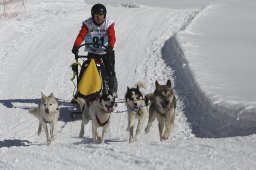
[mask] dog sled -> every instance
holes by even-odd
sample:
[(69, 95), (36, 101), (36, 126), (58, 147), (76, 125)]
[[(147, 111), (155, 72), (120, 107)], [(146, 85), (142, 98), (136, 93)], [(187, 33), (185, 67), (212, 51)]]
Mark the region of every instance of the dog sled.
[[(70, 111), (70, 115), (71, 119), (75, 119), (79, 117), (81, 117), (81, 112), (79, 106), (78, 107), (77, 97), (80, 97), (88, 101), (94, 100), (96, 97), (100, 96), (105, 93), (109, 90), (108, 81), (106, 80), (108, 80), (104, 63), (102, 57), (99, 55), (90, 53), (84, 54), (80, 54), (78, 53), (75, 57), (75, 61), (71, 66), (73, 72), (73, 76), (70, 81), (73, 81), (75, 87), (73, 93), (73, 98), (71, 102), (74, 106), (72, 110)], [(82, 44), (78, 49), (92, 45), (96, 45), (95, 44), (91, 43), (85, 43), (87, 44)], [(99, 46), (101, 46), (104, 48), (108, 48), (105, 46), (100, 44), (96, 44)], [(76, 83), (75, 81), (76, 78)]]

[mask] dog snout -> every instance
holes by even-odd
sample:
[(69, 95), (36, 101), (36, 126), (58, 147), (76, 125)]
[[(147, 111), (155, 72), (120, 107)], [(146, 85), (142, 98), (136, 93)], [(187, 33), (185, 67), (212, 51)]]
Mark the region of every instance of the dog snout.
[(169, 104), (169, 100), (166, 100), (164, 101), (167, 106)]
[(49, 114), (49, 109), (47, 107), (45, 110), (46, 115), (47, 114)]
[(161, 102), (163, 108), (167, 108), (169, 104), (169, 100), (165, 100)]
[(138, 105), (138, 103), (134, 103), (134, 106), (137, 107)]

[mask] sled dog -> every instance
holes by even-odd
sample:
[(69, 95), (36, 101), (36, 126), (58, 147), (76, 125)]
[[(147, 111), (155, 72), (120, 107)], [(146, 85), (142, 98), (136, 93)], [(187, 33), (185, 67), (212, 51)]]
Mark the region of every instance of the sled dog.
[[(144, 96), (142, 92), (142, 89), (146, 89), (145, 85), (143, 83), (139, 82), (134, 87), (130, 88), (127, 85), (127, 90), (125, 96), (126, 105), (128, 112), (128, 129), (127, 129), (129, 132), (129, 143), (133, 143), (133, 142), (137, 141), (137, 138), (141, 131), (146, 118), (148, 115), (148, 110), (145, 103)], [(136, 132), (135, 137), (133, 133), (134, 132), (135, 120), (135, 119), (139, 120), (138, 121)]]
[[(109, 127), (111, 115), (114, 109), (115, 103), (115, 98), (112, 93), (113, 92), (108, 92), (108, 94), (104, 94), (100, 97), (96, 99), (89, 104), (85, 102), (82, 111), (82, 116), (81, 129), (79, 134), (79, 138), (84, 136), (84, 126), (89, 123), (90, 118), (92, 121), (92, 131), (93, 143), (97, 143), (98, 140), (100, 143), (104, 143), (105, 139), (105, 135)], [(98, 130), (101, 126), (102, 130), (101, 136), (100, 134), (99, 136)]]
[[(42, 131), (42, 127), (44, 129), (48, 145), (52, 142), (50, 141), (54, 141), (56, 136), (56, 130), (57, 122), (59, 117), (60, 111), (59, 113), (59, 108), (57, 100), (52, 93), (48, 96), (45, 96), (41, 91), (41, 102), (38, 106), (38, 107), (30, 109), (29, 112), (30, 113), (35, 116), (39, 120), (38, 135), (40, 135)], [(50, 126), (50, 134), (49, 136), (48, 126), (47, 124), (51, 125)]]
[(171, 130), (174, 124), (175, 113), (176, 105), (176, 99), (173, 91), (171, 86), (171, 82), (169, 79), (166, 84), (167, 85), (160, 85), (157, 80), (156, 82), (155, 80), (155, 89), (154, 93), (148, 94), (145, 97), (151, 101), (151, 103), (149, 109), (149, 117), (148, 124), (145, 130), (145, 133), (148, 133), (152, 125), (152, 124), (155, 120), (157, 117), (158, 122), (160, 138), (160, 141), (169, 139), (170, 134)]

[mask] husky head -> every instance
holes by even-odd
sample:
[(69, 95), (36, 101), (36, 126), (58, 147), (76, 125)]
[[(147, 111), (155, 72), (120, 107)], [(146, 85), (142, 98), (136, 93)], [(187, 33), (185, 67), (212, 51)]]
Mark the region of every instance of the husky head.
[(113, 112), (115, 104), (115, 98), (112, 92), (110, 90), (109, 92), (102, 95), (100, 99), (100, 102), (104, 111), (109, 113), (112, 112)]
[(171, 82), (169, 79), (166, 84), (167, 85), (161, 85), (157, 82), (159, 81), (155, 81), (155, 89), (154, 93), (155, 101), (158, 106), (163, 108), (164, 110), (168, 110), (170, 109), (170, 105), (172, 104), (175, 99), (174, 99), (175, 97), (173, 93), (173, 91), (171, 86)]
[(145, 105), (144, 98), (144, 97), (141, 91), (140, 90), (139, 85), (138, 87), (138, 84), (136, 88), (129, 88), (127, 85), (127, 91), (125, 97), (126, 102), (127, 106), (131, 108), (131, 109), (135, 109), (136, 110)]
[(49, 115), (50, 114), (54, 114), (59, 111), (59, 108), (57, 100), (54, 96), (52, 92), (49, 96), (45, 96), (41, 91), (41, 110), (42, 108), (44, 113)]

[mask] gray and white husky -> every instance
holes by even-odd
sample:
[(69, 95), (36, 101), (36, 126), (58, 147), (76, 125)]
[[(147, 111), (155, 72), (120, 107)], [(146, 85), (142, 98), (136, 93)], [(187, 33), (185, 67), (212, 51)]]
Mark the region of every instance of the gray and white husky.
[[(127, 87), (127, 90), (125, 96), (126, 105), (128, 112), (128, 129), (127, 129), (129, 132), (129, 143), (131, 143), (135, 142), (143, 127), (143, 125), (148, 115), (148, 109), (147, 109), (143, 94), (142, 89), (146, 89), (146, 87), (144, 83), (138, 82), (140, 83), (135, 84), (135, 86), (131, 88)], [(138, 122), (135, 137), (134, 134), (135, 119), (138, 119)]]
[[(115, 97), (114, 97), (112, 92), (107, 93), (109, 94), (103, 94), (101, 97), (97, 98), (89, 104), (86, 102), (80, 102), (82, 101), (80, 98), (79, 103), (81, 108), (83, 108), (82, 111), (82, 116), (81, 129), (79, 134), (79, 138), (84, 136), (84, 127), (90, 120), (91, 118), (92, 122), (92, 131), (93, 143), (104, 143), (105, 139), (105, 135), (109, 127), (110, 121), (111, 116), (114, 109), (115, 103)], [(98, 129), (98, 128), (102, 128), (102, 132), (99, 136)]]
[(160, 141), (165, 140), (166, 140), (170, 137), (170, 133), (173, 127), (174, 123), (176, 104), (176, 99), (173, 91), (171, 86), (171, 82), (169, 79), (166, 84), (167, 85), (160, 85), (157, 80), (155, 83), (155, 89), (154, 93), (148, 94), (145, 97), (151, 101), (151, 103), (149, 109), (149, 117), (148, 124), (145, 130), (145, 133), (148, 133), (152, 125), (152, 124), (155, 120), (157, 118), (159, 127)]
[[(29, 112), (37, 118), (38, 118), (39, 122), (38, 135), (40, 135), (42, 131), (42, 127), (44, 129), (48, 145), (52, 142), (50, 141), (54, 141), (56, 136), (56, 129), (57, 123), (59, 116), (60, 112), (59, 111), (59, 106), (57, 101), (52, 92), (49, 96), (45, 96), (42, 92), (41, 94), (41, 102), (38, 106), (38, 107), (30, 109)], [(50, 126), (50, 134), (49, 136), (48, 126), (47, 124), (51, 125)]]

